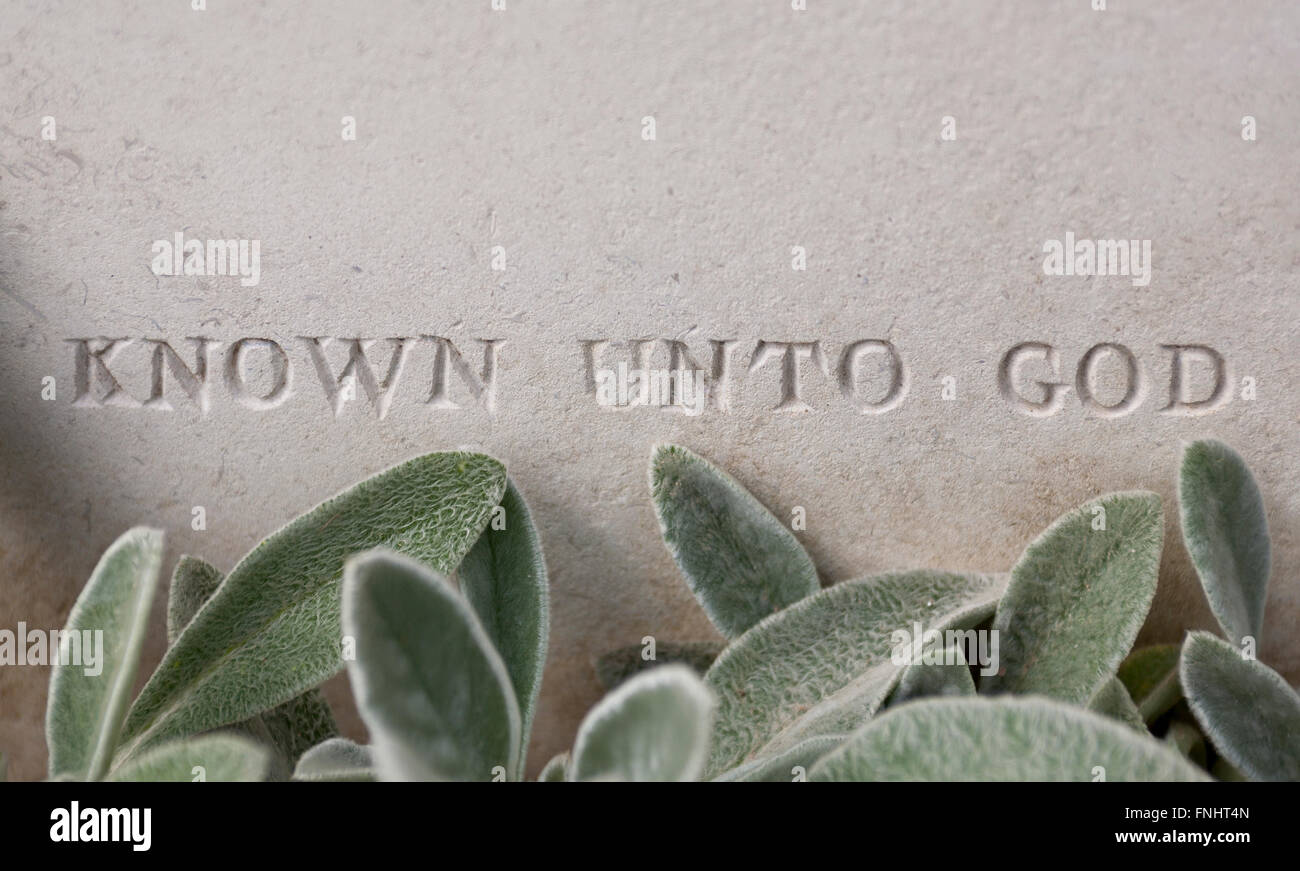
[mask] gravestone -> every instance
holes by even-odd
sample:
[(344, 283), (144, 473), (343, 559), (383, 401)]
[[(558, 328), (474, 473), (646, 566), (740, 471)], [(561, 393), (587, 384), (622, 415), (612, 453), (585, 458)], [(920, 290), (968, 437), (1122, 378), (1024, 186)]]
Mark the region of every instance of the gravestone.
[[(59, 627), (102, 550), (130, 525), (165, 528), (169, 560), (194, 552), (227, 570), (265, 534), (347, 485), (420, 452), (470, 446), (501, 458), (534, 509), (552, 577), (552, 636), (529, 768), (570, 745), (578, 719), (600, 695), (593, 658), (648, 636), (681, 642), (717, 638), (663, 547), (649, 497), (646, 462), (655, 443), (683, 443), (730, 471), (782, 519), (793, 519), (826, 584), (884, 569), (919, 567), (1006, 571), (1031, 539), (1061, 513), (1106, 490), (1151, 489), (1164, 497), (1167, 531), (1160, 590), (1143, 640), (1175, 640), (1183, 628), (1213, 625), (1179, 538), (1173, 485), (1182, 442), (1207, 435), (1233, 443), (1258, 474), (1273, 531), (1273, 576), (1261, 659), (1300, 680), (1297, 466), (1297, 125), (1296, 6), (1256, 3), (964, 3), (563, 3), (466, 3), (287, 7), (235, 4), (6, 4), (0, 16), (0, 461), (0, 624)], [(46, 668), (0, 668), (0, 742), (16, 779), (43, 777)], [(328, 689), (351, 734), (362, 735), (342, 677)], [(143, 668), (163, 654), (161, 596)], [(633, 404), (640, 372), (655, 373), (653, 402)]]

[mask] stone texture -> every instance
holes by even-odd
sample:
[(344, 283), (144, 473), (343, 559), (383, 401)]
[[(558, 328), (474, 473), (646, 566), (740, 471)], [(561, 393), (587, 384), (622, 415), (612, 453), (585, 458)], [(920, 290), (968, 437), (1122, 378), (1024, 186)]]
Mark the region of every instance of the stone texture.
[[(1096, 13), (1087, 1), (839, 4), (620, 2), (396, 3), (233, 4), (2, 2), (0, 13), (0, 626), (59, 627), (101, 551), (127, 527), (145, 522), (168, 531), (168, 561), (195, 552), (227, 571), (260, 537), (355, 480), (422, 451), (471, 445), (505, 460), (540, 524), (553, 582), (552, 640), (529, 768), (569, 745), (581, 714), (599, 697), (593, 658), (649, 634), (676, 641), (715, 638), (659, 541), (645, 470), (652, 443), (680, 441), (729, 470), (782, 518), (804, 506), (807, 545), (826, 583), (894, 567), (1007, 570), (1025, 544), (1058, 515), (1104, 490), (1148, 488), (1164, 496), (1168, 526), (1160, 590), (1143, 640), (1174, 640), (1183, 626), (1212, 626), (1178, 536), (1172, 498), (1181, 441), (1208, 434), (1233, 443), (1258, 473), (1273, 533), (1273, 575), (1261, 658), (1300, 680), (1298, 549), (1297, 151), (1300, 7), (1284, 1), (1115, 3)], [(483, 339), (501, 339), (491, 413), (451, 374), (453, 409), (426, 406), (437, 347), (415, 346), (382, 421), (363, 395), (334, 415), (301, 337), (444, 336), (477, 372)], [(632, 358), (619, 340), (680, 338), (707, 369), (711, 339), (734, 339), (728, 410), (601, 409), (589, 393), (582, 340), (609, 339), (608, 364)], [(1144, 371), (1144, 402), (1123, 417), (1089, 415), (1071, 390), (1054, 416), (1022, 415), (998, 394), (997, 365), (1005, 350), (1027, 340), (1054, 344), (1067, 382), (1087, 348), (1108, 341), (1130, 348)], [(74, 406), (76, 337), (136, 337), (111, 367), (135, 399), (150, 395), (149, 339), (167, 338), (192, 366), (191, 335), (214, 339), (211, 406), (205, 416), (166, 373), (171, 409)], [(1171, 366), (1160, 344), (1210, 344), (1225, 357), (1235, 396), (1243, 376), (1256, 378), (1259, 395), (1199, 416), (1162, 414)], [(16, 780), (43, 776), (46, 668), (0, 668), (0, 743)], [(150, 245), (174, 235), (260, 240), (261, 283), (243, 288), (236, 277), (155, 277)], [(1153, 240), (1153, 278), (1044, 276), (1042, 244), (1065, 235)], [(888, 339), (905, 361), (907, 396), (886, 414), (861, 414), (836, 383), (843, 347), (859, 339)], [(256, 412), (232, 400), (221, 371), (229, 343), (247, 336), (281, 342), (292, 362), (291, 394), (276, 408)], [(829, 374), (801, 361), (803, 412), (781, 411), (781, 360), (747, 371), (760, 341), (820, 341)], [(164, 600), (160, 597), (145, 667), (162, 655)], [(1119, 397), (1114, 357), (1098, 370), (1105, 403)], [(1241, 116), (1257, 118), (1258, 141), (1242, 140)], [(350, 697), (340, 678), (328, 690), (340, 712)], [(807, 271), (791, 270), (792, 245), (807, 248)], [(194, 505), (207, 509), (207, 531), (190, 529)], [(40, 399), (44, 376), (56, 377), (57, 400)], [(955, 118), (957, 140), (940, 140), (943, 116)], [(356, 118), (356, 141), (341, 138), (341, 117)], [(41, 139), (43, 117), (55, 117), (57, 140)], [(940, 399), (944, 377), (955, 378), (957, 400)], [(505, 272), (490, 268), (496, 245), (506, 249)], [(643, 117), (655, 116), (656, 140), (642, 139)], [(382, 376), (389, 347), (372, 349)], [(668, 365), (662, 341), (650, 362)]]

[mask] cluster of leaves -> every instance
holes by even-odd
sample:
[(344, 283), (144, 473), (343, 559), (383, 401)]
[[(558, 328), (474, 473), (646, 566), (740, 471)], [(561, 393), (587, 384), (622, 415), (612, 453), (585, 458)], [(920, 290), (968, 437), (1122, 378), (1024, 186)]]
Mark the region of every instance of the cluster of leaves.
[[(1105, 495), (1061, 517), (1029, 545), (1008, 576), (921, 571), (882, 573), (821, 589), (813, 562), (789, 530), (733, 478), (682, 447), (660, 447), (651, 461), (652, 493), (666, 543), (700, 605), (729, 643), (703, 673), (702, 684), (717, 700), (703, 777), (719, 780), (1014, 780), (1197, 780), (1209, 777), (1300, 780), (1300, 697), (1281, 676), (1254, 658), (1261, 631), (1269, 568), (1269, 539), (1259, 490), (1241, 458), (1222, 442), (1200, 441), (1187, 446), (1180, 469), (1179, 502), (1184, 541), (1226, 639), (1195, 631), (1179, 644), (1131, 649), (1154, 598), (1165, 526), (1158, 496), (1140, 491)], [(998, 633), (998, 669), (990, 674), (963, 663), (961, 648), (946, 651), (941, 663), (898, 661), (894, 631), (918, 626), (929, 630), (988, 630)]]
[[(1219, 442), (1197, 442), (1185, 454), (1179, 488), (1184, 539), (1228, 642), (1193, 632), (1183, 645), (1130, 650), (1154, 595), (1164, 528), (1160, 500), (1152, 493), (1106, 495), (1062, 517), (1029, 546), (1009, 575), (913, 571), (880, 574), (821, 589), (816, 567), (792, 533), (730, 476), (681, 447), (662, 447), (651, 458), (651, 488), (666, 543), (694, 594), (728, 643), (663, 643), (653, 669), (629, 650), (603, 660), (602, 678), (619, 684), (583, 719), (572, 749), (544, 766), (540, 781), (671, 780), (1089, 779), (1203, 779), (1207, 776), (1300, 779), (1300, 698), (1277, 673), (1248, 657), (1259, 637), (1268, 572), (1268, 537), (1257, 487), (1240, 458)], [(524, 500), (496, 459), (453, 451), (422, 456), (368, 479), (289, 524), (256, 547), (226, 575), (197, 558), (182, 557), (171, 579), (167, 656), (127, 709), (163, 551), (160, 532), (132, 529), (108, 550), (72, 611), (67, 630), (104, 629), (107, 661), (102, 675), (90, 678), (73, 664), (53, 667), (47, 725), (52, 779), (191, 780), (200, 765), (207, 780), (521, 780), (549, 638), (548, 582), (540, 541)], [(983, 676), (951, 649), (945, 664), (897, 664), (894, 633), (917, 626), (927, 630), (997, 630), (1001, 668)], [(341, 739), (318, 685), (346, 667), (371, 744)]]

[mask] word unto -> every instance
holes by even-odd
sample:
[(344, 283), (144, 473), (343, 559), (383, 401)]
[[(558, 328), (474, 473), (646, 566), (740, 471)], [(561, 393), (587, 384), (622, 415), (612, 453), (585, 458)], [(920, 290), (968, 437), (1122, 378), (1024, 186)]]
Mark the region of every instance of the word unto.
[(908, 629), (896, 629), (891, 634), (891, 660), (895, 665), (904, 666), (915, 664), (940, 665), (978, 665), (982, 676), (995, 675), (999, 669), (999, 630), (952, 630), (924, 629), (918, 620)]
[(142, 852), (151, 848), (151, 808), (82, 808), (79, 802), (72, 801), (69, 808), (55, 808), (50, 815), (51, 822), (50, 836), (51, 842), (124, 842), (131, 843), (133, 851)]
[(1132, 285), (1145, 288), (1151, 282), (1151, 240), (1076, 240), (1073, 232), (1066, 232), (1064, 242), (1053, 239), (1045, 240), (1042, 251), (1047, 255), (1043, 263), (1044, 274), (1052, 276), (1092, 275), (1101, 276), (1133, 276)]
[(153, 257), (151, 267), (154, 274), (160, 276), (240, 276), (240, 284), (245, 287), (256, 286), (260, 280), (260, 240), (233, 239), (223, 240), (209, 240), (187, 239), (179, 232), (174, 234), (174, 240), (156, 240), (151, 247)]
[(617, 372), (602, 368), (595, 373), (597, 402), (606, 407), (668, 406), (682, 406), (690, 415), (698, 415), (703, 411), (706, 398), (705, 372), (701, 370), (667, 369), (629, 369), (627, 362), (619, 362)]
[[(499, 339), (476, 339), (483, 347), (482, 367), (476, 375), (450, 338), (426, 336), (387, 338), (390, 349), (386, 373), (378, 375), (369, 353), (377, 339), (301, 336), (297, 338), (320, 382), (326, 400), (336, 417), (350, 400), (358, 398), (358, 384), (380, 419), (386, 416), (398, 386), (418, 350), (425, 352), (431, 378), (423, 405), (435, 409), (457, 409), (461, 407), (452, 396), (453, 374), (468, 395), (489, 412), (493, 411)], [(166, 411), (174, 410), (165, 392), (168, 375), (205, 416), (210, 408), (212, 357), (224, 342), (202, 336), (185, 339), (193, 345), (192, 366), (167, 340), (97, 337), (67, 339), (74, 351), (74, 406), (144, 408)], [(227, 344), (219, 378), (235, 403), (252, 410), (263, 411), (281, 406), (294, 393), (296, 369), (286, 347), (273, 339), (248, 337)], [(129, 365), (119, 357), (129, 348), (144, 349), (148, 361), (149, 393), (143, 400), (127, 391), (112, 366)], [(340, 367), (330, 362), (330, 349), (340, 344), (347, 354)], [(255, 380), (248, 371), (257, 363), (261, 377)], [(137, 357), (135, 369), (144, 361)]]
[(47, 666), (56, 662), (61, 666), (81, 666), (86, 676), (95, 677), (102, 673), (104, 658), (103, 630), (38, 630), (29, 632), (26, 623), (19, 621), (16, 631), (0, 628), (0, 666), (17, 665)]

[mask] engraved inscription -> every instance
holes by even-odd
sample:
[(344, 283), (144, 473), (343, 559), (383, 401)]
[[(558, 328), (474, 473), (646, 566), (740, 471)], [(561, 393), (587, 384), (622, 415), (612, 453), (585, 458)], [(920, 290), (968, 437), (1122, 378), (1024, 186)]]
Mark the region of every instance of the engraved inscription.
[[(225, 344), (220, 378), (230, 398), (240, 407), (262, 412), (282, 406), (294, 392), (295, 360), (279, 340), (250, 336), (226, 343), (209, 337), (190, 337), (193, 364), (168, 340), (96, 337), (66, 339), (74, 348), (74, 407), (140, 407), (171, 412), (175, 407), (170, 397), (183, 393), (202, 416), (210, 413), (212, 356)], [(336, 417), (356, 395), (358, 384), (377, 418), (386, 418), (410, 360), (422, 349), (427, 353), (431, 376), (423, 405), (440, 411), (461, 409), (455, 395), (462, 394), (491, 414), (494, 410), (498, 351), (503, 339), (475, 339), (483, 348), (482, 367), (476, 373), (458, 346), (449, 338), (423, 335), (385, 338), (389, 349), (385, 363), (375, 351), (380, 339), (303, 336), (297, 338), (320, 383), (328, 407)], [(132, 346), (147, 348), (148, 397), (141, 401), (123, 385), (132, 382), (127, 373), (139, 375), (142, 360), (128, 358)], [(330, 359), (338, 345), (346, 349), (341, 365)]]

